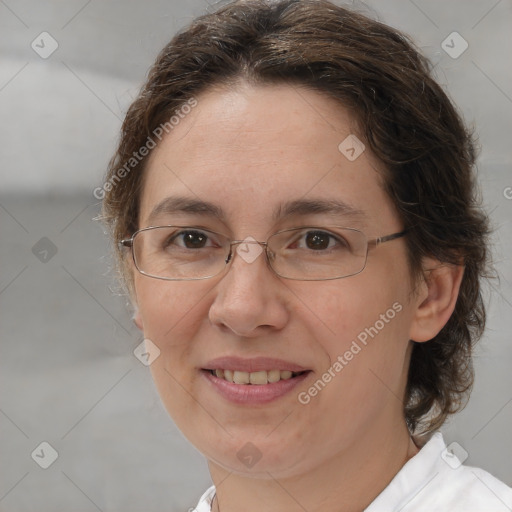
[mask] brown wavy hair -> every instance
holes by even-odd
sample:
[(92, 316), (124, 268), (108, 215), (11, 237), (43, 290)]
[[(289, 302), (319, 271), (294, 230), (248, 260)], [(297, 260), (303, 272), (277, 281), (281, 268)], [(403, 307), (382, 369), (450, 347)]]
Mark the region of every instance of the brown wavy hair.
[[(450, 264), (464, 264), (465, 270), (458, 299), (452, 316), (436, 337), (426, 343), (414, 343), (404, 401), (404, 414), (411, 433), (429, 432), (440, 427), (448, 415), (464, 406), (473, 382), (472, 345), (481, 337), (485, 323), (485, 311), (481, 291), (481, 281), (488, 269), (488, 218), (480, 207), (475, 180), (475, 154), (472, 136), (446, 94), (432, 77), (430, 64), (404, 34), (364, 15), (338, 6), (326, 0), (288, 0), (274, 1), (249, 0), (232, 2), (195, 20), (160, 52), (138, 96), (129, 109), (123, 124), (120, 142), (107, 173), (102, 215), (115, 244), (138, 229), (138, 212), (145, 157), (119, 179), (119, 170), (147, 141), (157, 127), (166, 122), (189, 100), (215, 85), (234, 85), (243, 80), (253, 84), (300, 84), (336, 100), (350, 112), (357, 123), (360, 137), (384, 165), (384, 186), (408, 232), (406, 239), (411, 276), (416, 279), (422, 275), (422, 258), (428, 256)], [(117, 247), (118, 264), (129, 290), (131, 279), (125, 263), (126, 255)]]

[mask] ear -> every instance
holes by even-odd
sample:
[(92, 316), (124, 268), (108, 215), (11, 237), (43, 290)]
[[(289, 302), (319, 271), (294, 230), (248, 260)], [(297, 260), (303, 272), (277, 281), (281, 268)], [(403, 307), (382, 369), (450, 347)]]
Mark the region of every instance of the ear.
[(134, 263), (133, 258), (129, 257), (128, 261), (124, 263), (126, 271), (130, 274), (128, 278), (129, 279), (128, 286), (127, 285), (130, 301), (134, 311), (132, 316), (132, 320), (134, 324), (140, 331), (144, 331), (142, 318), (137, 303), (136, 293), (134, 279), (134, 274), (136, 270)]
[(132, 319), (133, 322), (139, 330), (144, 331), (142, 319), (140, 312), (140, 311), (137, 306), (135, 306), (135, 310)]
[(419, 342), (429, 341), (436, 336), (447, 323), (455, 308), (464, 272), (464, 266), (443, 263), (431, 258), (425, 258), (423, 264), (424, 274), (416, 294), (416, 308), (411, 325), (409, 337), (412, 341)]

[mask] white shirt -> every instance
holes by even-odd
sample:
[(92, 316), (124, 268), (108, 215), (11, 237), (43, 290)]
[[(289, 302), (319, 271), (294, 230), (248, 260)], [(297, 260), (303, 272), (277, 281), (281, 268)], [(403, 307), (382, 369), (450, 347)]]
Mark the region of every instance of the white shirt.
[[(462, 465), (457, 457), (447, 450), (441, 433), (437, 431), (419, 452), (406, 463), (389, 484), (365, 510), (365, 512), (512, 512), (512, 489), (485, 471), (480, 469)], [(210, 512), (212, 499), (215, 495), (215, 487), (211, 486), (201, 497), (193, 512)]]

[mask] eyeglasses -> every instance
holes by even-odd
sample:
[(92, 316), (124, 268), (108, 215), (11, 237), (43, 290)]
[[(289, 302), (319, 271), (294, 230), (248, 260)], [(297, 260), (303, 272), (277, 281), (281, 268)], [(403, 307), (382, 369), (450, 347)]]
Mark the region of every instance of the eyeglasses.
[(355, 275), (363, 271), (366, 265), (368, 250), (381, 244), (405, 236), (405, 231), (368, 240), (365, 234), (357, 229), (333, 226), (326, 227), (306, 226), (282, 230), (271, 235), (266, 242), (260, 242), (250, 238), (243, 240), (231, 240), (225, 235), (198, 227), (188, 226), (151, 226), (136, 231), (131, 238), (119, 242), (120, 247), (130, 247), (136, 268), (141, 274), (154, 278), (174, 281), (207, 279), (220, 274), (233, 259), (233, 247), (237, 246), (236, 251), (246, 262), (252, 262), (264, 251), (266, 255), (267, 263), (276, 275), (286, 279), (309, 281), (338, 279)]

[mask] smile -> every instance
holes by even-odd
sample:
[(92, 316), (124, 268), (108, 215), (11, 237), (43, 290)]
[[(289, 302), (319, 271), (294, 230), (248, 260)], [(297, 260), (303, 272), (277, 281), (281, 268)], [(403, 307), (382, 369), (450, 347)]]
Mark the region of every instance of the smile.
[(305, 372), (294, 372), (287, 370), (264, 370), (252, 372), (248, 372), (239, 370), (217, 369), (208, 370), (213, 376), (231, 383), (242, 385), (264, 385), (294, 378), (304, 373)]

